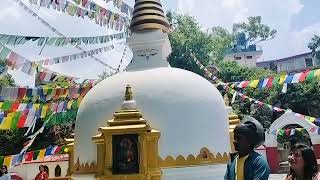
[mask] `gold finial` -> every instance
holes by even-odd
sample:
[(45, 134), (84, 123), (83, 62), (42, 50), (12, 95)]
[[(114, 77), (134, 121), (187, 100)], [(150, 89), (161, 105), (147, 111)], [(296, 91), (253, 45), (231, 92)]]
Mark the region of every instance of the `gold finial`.
[(127, 85), (125, 95), (125, 101), (129, 101), (133, 100), (133, 95), (132, 90), (130, 85)]
[(130, 27), (131, 32), (141, 32), (151, 30), (161, 29), (163, 32), (168, 33), (170, 28), (170, 25), (166, 17), (161, 4), (160, 0), (135, 0), (134, 10), (132, 15), (132, 19)]
[(231, 105), (230, 104), (229, 98), (227, 92), (224, 96), (225, 105), (227, 106)]

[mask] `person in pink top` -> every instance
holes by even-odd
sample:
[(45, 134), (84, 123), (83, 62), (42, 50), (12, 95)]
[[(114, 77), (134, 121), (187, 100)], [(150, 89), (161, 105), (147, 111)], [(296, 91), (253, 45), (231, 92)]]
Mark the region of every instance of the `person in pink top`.
[(292, 147), (288, 159), (289, 163), (290, 171), (285, 180), (320, 180), (320, 174), (318, 171), (317, 161), (314, 152), (311, 148), (307, 146), (302, 144), (299, 144)]

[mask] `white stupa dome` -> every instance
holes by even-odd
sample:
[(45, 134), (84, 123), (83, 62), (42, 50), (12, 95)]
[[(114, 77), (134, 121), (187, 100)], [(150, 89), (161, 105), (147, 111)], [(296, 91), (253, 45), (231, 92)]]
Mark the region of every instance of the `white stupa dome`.
[(162, 67), (147, 70), (132, 72), (124, 72), (106, 79), (93, 88), (84, 98), (79, 109), (76, 123), (75, 138), (75, 159), (79, 158), (83, 162), (91, 162), (96, 161), (96, 146), (90, 138), (98, 133), (98, 128), (106, 125), (108, 120), (113, 119), (113, 113), (120, 110), (125, 91), (125, 87), (129, 84), (133, 90), (134, 98), (137, 104), (138, 109), (153, 128), (158, 130), (162, 133), (159, 142), (159, 155), (164, 159), (170, 155), (174, 157), (181, 155), (185, 157), (191, 154), (196, 156), (203, 147), (207, 148), (211, 152), (215, 154), (220, 153), (230, 152), (229, 138), (228, 129), (228, 120), (227, 113), (223, 99), (218, 90), (209, 81), (194, 73), (180, 69), (168, 67)]

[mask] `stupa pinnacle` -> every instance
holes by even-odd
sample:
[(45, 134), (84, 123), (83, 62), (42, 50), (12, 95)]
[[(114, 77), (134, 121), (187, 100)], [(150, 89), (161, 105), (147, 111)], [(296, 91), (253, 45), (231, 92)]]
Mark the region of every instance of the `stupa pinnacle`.
[(169, 24), (168, 20), (167, 20), (161, 4), (160, 0), (135, 0), (133, 15), (130, 27), (131, 32), (140, 32), (159, 29), (166, 33), (169, 32), (170, 25)]

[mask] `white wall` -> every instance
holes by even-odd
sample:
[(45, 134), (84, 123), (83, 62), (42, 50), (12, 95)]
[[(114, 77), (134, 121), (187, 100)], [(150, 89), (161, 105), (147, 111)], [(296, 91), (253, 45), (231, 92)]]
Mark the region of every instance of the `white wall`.
[(40, 164), (48, 166), (49, 170), (49, 177), (51, 178), (55, 177), (55, 169), (58, 164), (61, 168), (61, 177), (65, 177), (67, 174), (68, 165), (68, 161), (61, 161), (59, 162), (53, 162), (39, 163), (35, 163), (25, 164), (13, 167), (9, 169), (9, 172), (15, 172), (21, 177), (25, 180), (34, 180), (35, 177), (39, 171), (38, 169)]
[[(259, 58), (261, 57), (262, 53), (262, 51), (252, 51), (254, 52), (249, 52), (235, 53), (226, 55), (224, 59), (226, 61), (235, 61), (240, 65), (247, 67), (256, 67), (256, 63)], [(236, 60), (236, 57), (241, 57), (241, 60)], [(251, 56), (252, 56), (252, 59), (249, 59), (246, 57)]]

